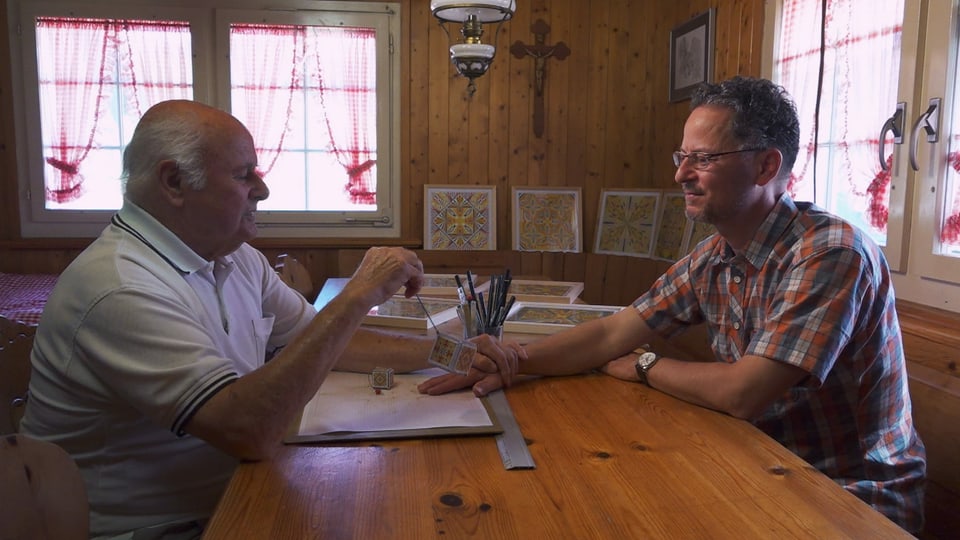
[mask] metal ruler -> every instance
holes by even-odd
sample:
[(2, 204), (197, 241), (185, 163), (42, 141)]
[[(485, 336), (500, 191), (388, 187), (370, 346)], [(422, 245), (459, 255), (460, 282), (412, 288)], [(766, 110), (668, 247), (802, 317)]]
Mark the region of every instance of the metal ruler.
[(498, 390), (487, 395), (488, 404), (494, 413), (503, 430), (501, 434), (496, 435), (496, 443), (505, 469), (532, 469), (536, 467), (525, 440), (516, 421), (511, 408), (502, 389)]

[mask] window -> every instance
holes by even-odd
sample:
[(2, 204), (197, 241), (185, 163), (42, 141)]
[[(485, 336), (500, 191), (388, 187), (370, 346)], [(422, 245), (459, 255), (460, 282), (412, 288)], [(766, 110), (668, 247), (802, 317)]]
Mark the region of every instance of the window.
[[(118, 181), (121, 171), (122, 149), (128, 141), (138, 119), (149, 105), (165, 99), (192, 99), (192, 71), (189, 23), (176, 21), (145, 21), (109, 19), (36, 17), (35, 22), (37, 67), (40, 115), (41, 153), (43, 157), (44, 204), (46, 209), (117, 210), (122, 202)], [(164, 58), (164, 62), (150, 62), (150, 54)]]
[(294, 0), (262, 9), (231, 9), (245, 2), (223, 2), (225, 10), (201, 1), (207, 7), (148, 5), (121, 6), (80, 3), (41, 4), (25, 0), (10, 4), (11, 19), (21, 21), (22, 40), (12, 38), (14, 72), (23, 72), (17, 119), (18, 163), (22, 171), (21, 223), (24, 236), (96, 236), (122, 202), (119, 181), (122, 151), (142, 113), (154, 103), (171, 98), (197, 99), (231, 112), (251, 130), (271, 197), (260, 204), (261, 236), (362, 237), (399, 237), (399, 59), (393, 44), (399, 32), (397, 5), (347, 2), (309, 2)]
[[(767, 33), (776, 37), (769, 46), (771, 78), (784, 85), (796, 100), (801, 117), (801, 151), (793, 171), (792, 193), (799, 199), (812, 200), (856, 224), (883, 246), (893, 270), (898, 297), (960, 312), (960, 160), (960, 95), (954, 91), (959, 34), (958, 0), (781, 0), (768, 4)], [(934, 97), (940, 101), (936, 111), (928, 111)]]

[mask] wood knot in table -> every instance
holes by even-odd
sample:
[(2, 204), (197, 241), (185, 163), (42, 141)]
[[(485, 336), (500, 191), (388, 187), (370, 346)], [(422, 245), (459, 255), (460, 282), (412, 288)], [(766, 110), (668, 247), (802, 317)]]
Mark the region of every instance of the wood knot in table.
[(643, 452), (651, 450), (649, 449), (651, 448), (641, 443), (635, 442), (630, 445), (631, 449)]
[(454, 507), (459, 507), (463, 505), (463, 500), (461, 496), (457, 494), (453, 493), (446, 493), (441, 495), (439, 499), (441, 503), (447, 506)]
[(776, 465), (769, 468), (768, 471), (773, 474), (779, 476), (785, 476), (789, 474), (789, 470), (781, 465)]

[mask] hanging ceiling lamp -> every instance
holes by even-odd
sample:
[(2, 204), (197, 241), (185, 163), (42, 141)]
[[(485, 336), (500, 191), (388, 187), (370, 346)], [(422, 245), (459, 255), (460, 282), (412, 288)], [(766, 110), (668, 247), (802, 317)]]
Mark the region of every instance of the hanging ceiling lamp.
[(516, 9), (516, 0), (497, 0), (477, 1), (453, 0), (432, 0), (430, 6), (432, 12), (449, 38), (450, 34), (445, 23), (453, 23), (461, 26), (460, 31), (464, 41), (450, 45), (450, 58), (458, 73), (469, 80), (467, 90), (470, 97), (476, 90), (474, 79), (484, 74), (492, 63), (496, 50), (494, 45), (481, 43), (484, 23), (498, 23), (493, 40), (494, 44), (502, 23), (512, 17)]

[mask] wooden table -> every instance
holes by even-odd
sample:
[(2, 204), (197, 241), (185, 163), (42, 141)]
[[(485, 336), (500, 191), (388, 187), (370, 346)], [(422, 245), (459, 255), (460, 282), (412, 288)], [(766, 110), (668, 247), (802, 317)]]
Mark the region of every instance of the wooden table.
[(657, 391), (599, 374), (525, 381), (506, 391), (508, 399), (538, 467), (534, 470), (505, 470), (493, 437), (465, 437), (287, 447), (272, 461), (240, 465), (208, 526), (205, 540), (247, 538), (294, 539), (557, 538), (911, 538), (904, 531), (746, 422), (682, 402)]

